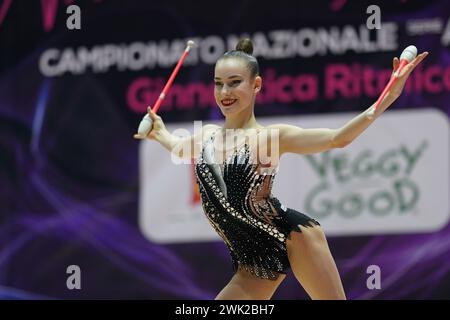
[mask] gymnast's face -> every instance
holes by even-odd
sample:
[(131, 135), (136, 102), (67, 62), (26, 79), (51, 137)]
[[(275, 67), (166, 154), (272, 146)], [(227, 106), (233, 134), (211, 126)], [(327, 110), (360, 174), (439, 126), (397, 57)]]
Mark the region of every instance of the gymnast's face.
[(251, 77), (250, 72), (246, 66), (245, 61), (238, 58), (226, 58), (218, 61), (215, 67), (214, 85), (214, 93), (216, 102), (224, 116), (232, 114), (236, 114), (248, 108), (253, 108), (256, 94), (260, 91), (262, 81), (260, 77)]

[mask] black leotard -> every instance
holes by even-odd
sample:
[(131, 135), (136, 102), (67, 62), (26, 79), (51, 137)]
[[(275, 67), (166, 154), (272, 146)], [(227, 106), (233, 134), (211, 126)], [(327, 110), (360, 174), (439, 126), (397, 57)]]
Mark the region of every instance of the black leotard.
[(195, 172), (205, 214), (210, 223), (227, 245), (231, 255), (234, 272), (240, 267), (261, 278), (273, 280), (277, 279), (280, 273), (285, 274), (290, 268), (286, 245), (286, 241), (292, 230), (300, 232), (299, 225), (307, 227), (320, 223), (304, 214), (284, 206), (271, 193), (274, 178), (279, 167), (267, 169), (254, 162), (248, 143), (239, 148), (220, 165), (216, 163), (214, 153), (214, 139), (217, 129), (205, 143), (195, 166)]

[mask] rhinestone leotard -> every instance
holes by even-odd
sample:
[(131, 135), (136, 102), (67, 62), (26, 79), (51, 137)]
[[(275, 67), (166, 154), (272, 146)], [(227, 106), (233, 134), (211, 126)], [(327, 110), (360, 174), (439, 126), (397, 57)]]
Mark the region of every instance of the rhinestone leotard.
[(245, 143), (219, 165), (215, 162), (214, 151), (214, 138), (217, 131), (216, 129), (205, 143), (195, 165), (195, 172), (202, 202), (202, 207), (209, 222), (228, 247), (231, 257), (234, 271), (241, 267), (259, 278), (276, 280), (280, 273), (285, 274), (290, 268), (287, 252), (286, 241), (292, 230), (300, 232), (299, 224), (306, 227), (319, 224), (317, 221), (297, 211), (283, 206), (277, 198), (271, 195), (271, 191), (275, 175), (278, 171), (278, 166), (269, 170), (254, 162), (249, 144)]

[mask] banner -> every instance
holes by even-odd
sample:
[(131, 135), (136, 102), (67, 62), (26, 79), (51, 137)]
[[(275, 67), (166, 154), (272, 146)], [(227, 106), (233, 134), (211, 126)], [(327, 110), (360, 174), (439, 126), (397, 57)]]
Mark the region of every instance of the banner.
[[(276, 178), (272, 194), (287, 206), (306, 213), (320, 222), (329, 236), (338, 236), (430, 233), (438, 231), (447, 226), (450, 215), (448, 197), (450, 193), (449, 180), (449, 122), (446, 115), (434, 108), (426, 108), (419, 110), (403, 111), (390, 111), (377, 120), (359, 139), (345, 149), (336, 149), (319, 154), (301, 156), (294, 154), (284, 154), (281, 159), (280, 172)], [(143, 142), (140, 151), (140, 194), (139, 219), (141, 229), (150, 240), (161, 243), (205, 241), (206, 240), (220, 240), (203, 215), (198, 189), (192, 164), (175, 163), (172, 155), (160, 145), (148, 140)], [(260, 124), (284, 123), (307, 128), (324, 127), (337, 128), (356, 115), (351, 113), (316, 116), (281, 117), (265, 119)], [(184, 124), (172, 124), (167, 129), (174, 134)], [(166, 181), (181, 181), (172, 184)], [(410, 127), (418, 128), (411, 132)]]

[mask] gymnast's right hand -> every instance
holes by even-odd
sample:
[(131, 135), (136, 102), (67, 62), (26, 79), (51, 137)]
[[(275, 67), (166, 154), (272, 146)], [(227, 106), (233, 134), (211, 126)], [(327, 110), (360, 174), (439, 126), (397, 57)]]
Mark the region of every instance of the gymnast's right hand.
[(152, 111), (151, 107), (147, 107), (147, 113), (141, 122), (139, 126), (138, 133), (133, 136), (136, 139), (142, 139), (147, 138), (151, 140), (157, 140), (158, 136), (160, 135), (162, 131), (166, 130), (164, 123), (161, 117), (156, 114)]

